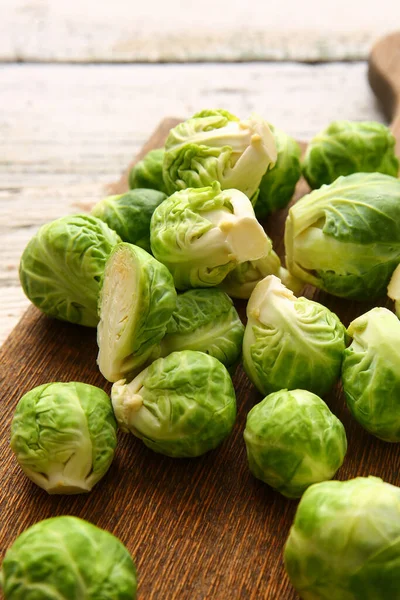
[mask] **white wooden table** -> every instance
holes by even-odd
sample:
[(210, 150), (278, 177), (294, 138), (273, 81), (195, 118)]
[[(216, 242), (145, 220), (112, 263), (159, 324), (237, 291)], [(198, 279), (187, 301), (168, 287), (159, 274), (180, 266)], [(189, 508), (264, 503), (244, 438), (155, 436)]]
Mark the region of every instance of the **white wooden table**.
[[(321, 15), (321, 2), (303, 1), (301, 11), (297, 1), (256, 2), (249, 8), (232, 8), (232, 2), (203, 0), (200, 11), (198, 2), (186, 2), (186, 12), (179, 11), (180, 2), (149, 1), (141, 4), (114, 0), (112, 4), (83, 0), (66, 3), (41, 0), (1, 0), (0, 5), (0, 223), (1, 233), (0, 266), (0, 344), (6, 338), (28, 305), (19, 285), (18, 268), (20, 255), (29, 239), (42, 224), (65, 214), (86, 211), (105, 194), (105, 184), (116, 179), (162, 118), (166, 115), (184, 117), (204, 107), (223, 107), (243, 117), (255, 110), (298, 139), (306, 140), (335, 118), (384, 120), (366, 80), (366, 57), (372, 42), (400, 22), (400, 5), (388, 0), (379, 3), (338, 1)], [(314, 65), (299, 61), (321, 61)], [(193, 61), (180, 64), (167, 61)]]

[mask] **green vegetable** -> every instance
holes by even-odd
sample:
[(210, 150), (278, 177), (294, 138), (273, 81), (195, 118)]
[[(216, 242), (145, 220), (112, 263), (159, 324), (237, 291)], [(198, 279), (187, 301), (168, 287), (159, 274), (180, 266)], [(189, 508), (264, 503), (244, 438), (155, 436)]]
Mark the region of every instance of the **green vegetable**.
[(260, 258), (270, 253), (271, 244), (263, 229), (256, 219), (250, 202), (244, 194), (237, 190), (222, 190), (216, 181), (211, 187), (183, 190), (172, 195), (155, 209), (151, 222), (151, 246), (154, 256), (168, 267), (174, 278), (175, 286), (181, 290), (193, 287), (208, 287), (218, 285), (239, 263)]
[(228, 435), (233, 427), (236, 415), (236, 400), (232, 381), (226, 368), (219, 360), (202, 352), (186, 350), (179, 352), (174, 352), (165, 358), (159, 358), (128, 384), (123, 380), (114, 384), (112, 390), (112, 401), (117, 422), (123, 431), (129, 431), (141, 439), (152, 450), (173, 457), (196, 457), (218, 446)]
[(131, 189), (142, 188), (146, 188), (159, 191), (167, 194), (167, 191), (163, 179), (163, 171), (164, 149), (155, 149), (150, 151), (135, 165), (132, 168), (129, 175), (129, 186)]
[(91, 385), (77, 382), (69, 383), (50, 383), (39, 386), (26, 393), (19, 401), (13, 419), (11, 429), (11, 447), (23, 471), (31, 480), (50, 494), (69, 494), (89, 492), (98, 481), (104, 476), (111, 464), (116, 446), (116, 425), (110, 399), (104, 391)]
[(137, 578), (135, 565), (127, 549), (118, 538), (84, 520), (70, 516), (60, 516), (41, 521), (26, 529), (14, 542), (7, 552), (2, 565), (1, 578), (5, 600), (132, 600), (136, 599)]
[(332, 478), (342, 464), (347, 448), (346, 434), (342, 423), (331, 412), (323, 400), (308, 391), (298, 389), (293, 391), (281, 390), (269, 395), (260, 403), (255, 405), (248, 414), (244, 436), (250, 470), (257, 477), (286, 496), (292, 498), (300, 497), (311, 484)]
[(395, 303), (395, 312), (400, 319), (400, 263), (395, 270), (389, 283), (388, 288), (388, 295)]
[(303, 600), (393, 600), (399, 598), (400, 580), (400, 489), (375, 477), (360, 477), (347, 481), (332, 481), (315, 484), (305, 492), (299, 504), (284, 552), (285, 565), (289, 578)]
[(173, 352), (183, 350), (194, 350), (204, 352), (216, 358), (227, 367), (235, 364), (241, 355), (244, 327), (234, 306), (231, 299), (223, 291), (216, 289), (194, 289), (178, 295), (176, 310), (173, 314), (167, 326), (167, 332), (160, 344), (160, 350), (161, 356), (165, 356)]
[(368, 174), (359, 173), (345, 177), (341, 177), (329, 186), (325, 186), (305, 196), (290, 209), (285, 230), (286, 264), (293, 275), (334, 295), (362, 300), (370, 300), (386, 293), (386, 287), (395, 268), (400, 263), (400, 180), (389, 176), (376, 173)]
[(345, 350), (342, 371), (343, 387), (348, 407), (355, 418), (364, 428), (381, 439), (391, 442), (400, 442), (400, 322), (392, 312), (384, 308), (375, 308), (351, 322), (347, 332), (353, 339), (351, 345)]
[(22, 254), (19, 272), (21, 284), (26, 295), (33, 304), (46, 314), (55, 318), (96, 328), (98, 322), (97, 307), (100, 283), (103, 274), (106, 261), (113, 248), (120, 240), (119, 236), (102, 221), (94, 217), (85, 215), (75, 215), (61, 218), (42, 226), (37, 233), (30, 241)]
[(255, 202), (260, 181), (265, 172), (275, 164), (277, 155), (275, 141), (266, 121), (256, 115), (252, 115), (247, 121), (241, 121), (226, 110), (204, 110), (172, 129), (166, 141), (163, 169), (164, 182), (169, 193), (188, 188), (201, 188), (212, 185), (214, 181), (219, 182), (223, 190), (232, 188), (240, 190)]
[(127, 242), (137, 245), (150, 252), (150, 223), (152, 215), (155, 209), (167, 196), (159, 191), (148, 189), (136, 189), (121, 195), (116, 195), (107, 197), (95, 205), (92, 211), (92, 215), (99, 218), (103, 221), (120, 236), (121, 240)]
[(307, 148), (303, 164), (303, 174), (311, 188), (318, 188), (324, 184), (331, 184), (340, 176), (344, 176), (359, 172), (368, 173), (377, 172), (396, 177), (399, 169), (399, 162), (395, 153), (395, 138), (386, 125), (375, 122), (354, 122), (342, 120), (334, 122), (312, 139)]
[(275, 138), (277, 150), (277, 159), (274, 167), (267, 171), (263, 176), (260, 185), (258, 198), (255, 207), (255, 212), (258, 219), (264, 218), (273, 212), (286, 206), (292, 198), (297, 182), (300, 178), (301, 174), (300, 154), (301, 155), (300, 147), (296, 141), (282, 131), (272, 126), (270, 126)]
[(115, 248), (106, 264), (99, 305), (100, 317), (97, 340), (99, 348), (98, 361), (99, 369), (105, 378), (113, 382), (132, 375), (141, 366), (145, 363), (166, 333), (167, 325), (176, 307), (176, 293), (171, 276), (167, 268), (142, 249), (129, 243), (121, 243)]
[(302, 297), (297, 298), (272, 274), (256, 285), (247, 306), (247, 315), (248, 319), (243, 340), (243, 359), (246, 372), (259, 391), (265, 395), (283, 389), (301, 389), (308, 390), (322, 396), (329, 391), (340, 375), (340, 370), (345, 343), (345, 329), (336, 315), (320, 304)]

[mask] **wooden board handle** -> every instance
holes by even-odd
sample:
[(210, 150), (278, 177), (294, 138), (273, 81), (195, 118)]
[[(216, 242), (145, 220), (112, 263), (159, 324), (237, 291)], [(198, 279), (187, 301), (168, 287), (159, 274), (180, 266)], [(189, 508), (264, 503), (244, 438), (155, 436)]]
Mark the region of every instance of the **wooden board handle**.
[(368, 76), (370, 84), (379, 101), (381, 102), (386, 115), (391, 122), (391, 129), (397, 141), (396, 147), (398, 156), (400, 156), (400, 32), (396, 32), (383, 38), (376, 43), (370, 54)]

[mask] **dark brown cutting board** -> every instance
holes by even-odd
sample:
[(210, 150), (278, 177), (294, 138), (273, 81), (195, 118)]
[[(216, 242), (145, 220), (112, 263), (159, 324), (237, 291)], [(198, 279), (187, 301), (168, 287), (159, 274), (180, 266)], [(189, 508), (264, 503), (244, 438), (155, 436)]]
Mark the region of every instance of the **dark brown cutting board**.
[[(64, 514), (76, 515), (112, 532), (126, 544), (136, 561), (139, 577), (139, 599), (144, 600), (241, 600), (254, 599), (294, 600), (298, 598), (284, 572), (282, 551), (297, 505), (255, 479), (248, 470), (242, 435), (247, 411), (262, 398), (239, 367), (234, 377), (238, 406), (238, 418), (232, 435), (217, 449), (198, 459), (173, 460), (153, 453), (131, 435), (121, 434), (115, 460), (108, 473), (90, 494), (77, 496), (49, 496), (26, 478), (20, 470), (9, 448), (9, 430), (14, 408), (20, 397), (32, 387), (50, 381), (82, 381), (111, 390), (96, 367), (96, 331), (52, 320), (43, 316), (32, 306), (4, 344), (0, 355), (2, 404), (0, 414), (0, 560), (15, 537), (27, 527), (41, 519)], [(379, 476), (391, 483), (400, 485), (400, 446), (381, 442), (365, 432), (348, 414), (339, 385), (325, 400), (345, 425), (349, 444), (346, 460), (337, 477), (343, 479), (372, 474)], [(370, 63), (370, 82), (393, 122), (393, 129), (400, 144), (400, 33), (381, 40), (372, 51)], [(338, 299), (307, 287), (307, 296), (323, 303), (338, 314), (345, 325), (373, 306)], [(266, 226), (278, 252), (283, 255), (283, 234), (285, 210), (272, 217)], [(162, 122), (141, 153), (162, 145), (169, 129), (178, 121), (167, 119)], [(112, 192), (127, 189), (126, 173), (121, 181), (109, 187)], [(301, 181), (296, 194), (296, 199), (306, 192), (306, 185)]]

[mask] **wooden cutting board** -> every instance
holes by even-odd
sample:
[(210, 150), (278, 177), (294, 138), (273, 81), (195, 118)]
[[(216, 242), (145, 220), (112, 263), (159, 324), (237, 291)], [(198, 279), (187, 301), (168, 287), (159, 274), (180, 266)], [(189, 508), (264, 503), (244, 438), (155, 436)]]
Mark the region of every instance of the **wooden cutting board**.
[[(198, 459), (172, 459), (153, 453), (130, 434), (120, 434), (116, 457), (108, 473), (89, 495), (73, 496), (49, 496), (26, 478), (18, 467), (9, 447), (9, 430), (15, 405), (23, 394), (33, 387), (49, 381), (82, 381), (111, 390), (96, 367), (96, 331), (48, 319), (32, 306), (26, 313), (1, 350), (0, 473), (0, 562), (6, 549), (20, 532), (39, 520), (57, 515), (76, 515), (112, 532), (126, 544), (136, 561), (139, 577), (139, 598), (143, 600), (234, 600), (261, 599), (292, 600), (298, 598), (284, 572), (282, 552), (297, 505), (296, 501), (286, 499), (253, 477), (248, 470), (242, 434), (247, 412), (262, 399), (239, 366), (234, 377), (238, 406), (238, 418), (232, 434), (219, 448)], [(368, 434), (349, 416), (339, 384), (325, 400), (345, 425), (349, 444), (347, 457), (338, 474), (339, 480), (372, 474), (400, 486), (400, 454), (398, 445), (385, 443)], [(400, 34), (395, 34), (378, 43), (371, 53), (369, 76), (371, 84), (392, 120), (400, 154)], [(338, 299), (308, 287), (305, 295), (324, 304), (337, 313), (345, 325), (373, 306)], [(282, 210), (265, 224), (279, 254), (283, 256), (283, 231), (286, 212)], [(149, 150), (162, 145), (170, 128), (177, 123), (177, 119), (164, 119), (136, 160)], [(112, 193), (127, 190), (127, 171), (121, 181), (109, 187)], [(301, 197), (307, 190), (306, 182), (300, 181), (294, 199)], [(243, 302), (237, 304), (243, 316), (245, 306)]]

